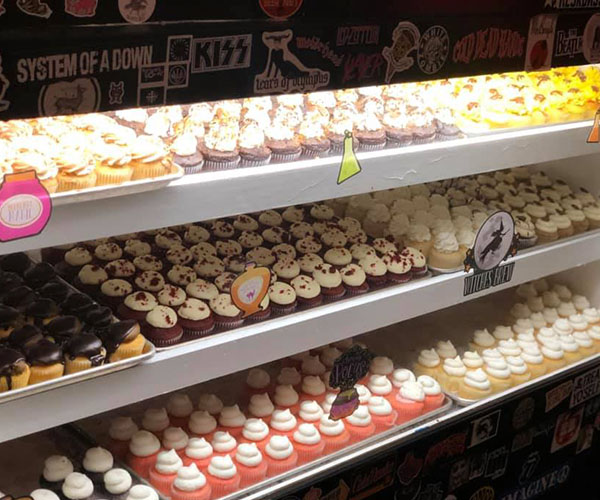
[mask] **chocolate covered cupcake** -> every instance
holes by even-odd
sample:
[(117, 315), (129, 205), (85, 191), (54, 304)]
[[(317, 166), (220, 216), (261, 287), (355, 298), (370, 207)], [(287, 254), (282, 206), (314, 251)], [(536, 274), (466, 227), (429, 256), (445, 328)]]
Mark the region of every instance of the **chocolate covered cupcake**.
[(71, 338), (64, 348), (65, 354), (65, 374), (70, 374), (79, 372), (103, 365), (106, 358), (106, 350), (103, 346), (101, 341), (97, 336), (87, 333), (82, 333)]
[(42, 330), (35, 325), (27, 324), (12, 331), (8, 337), (8, 345), (14, 349), (22, 351), (26, 348), (38, 342), (44, 338)]
[(48, 337), (54, 341), (58, 345), (64, 346), (74, 337), (80, 334), (82, 330), (82, 323), (80, 319), (75, 316), (60, 316), (49, 322), (45, 327)]
[(22, 276), (26, 270), (32, 265), (31, 261), (25, 253), (21, 252), (6, 255), (0, 258), (0, 269), (3, 271), (14, 272)]
[(3, 340), (9, 337), (14, 330), (19, 326), (20, 326), (21, 318), (20, 314), (18, 310), (12, 307), (5, 305), (0, 305), (0, 340)]
[(24, 314), (26, 318), (26, 321), (34, 323), (37, 326), (42, 327), (58, 316), (59, 312), (59, 307), (53, 300), (44, 298), (39, 298), (29, 304), (25, 309)]
[(24, 274), (24, 279), (27, 285), (34, 289), (38, 289), (53, 279), (57, 275), (54, 269), (49, 263), (38, 263), (29, 268)]
[(72, 293), (72, 289), (68, 285), (61, 281), (55, 280), (47, 283), (37, 290), (39, 294), (42, 297), (54, 300), (57, 303), (61, 303)]
[(37, 299), (37, 294), (29, 286), (22, 285), (12, 289), (4, 295), (2, 300), (6, 306), (12, 307), (22, 312), (33, 302)]
[(67, 299), (60, 304), (63, 314), (68, 314), (76, 316), (81, 319), (85, 314), (88, 310), (95, 306), (93, 300), (89, 297), (83, 294), (79, 293), (73, 293), (67, 297)]
[(0, 393), (25, 387), (28, 384), (30, 375), (30, 368), (25, 359), (24, 355), (13, 349), (0, 347)]
[(35, 384), (59, 378), (63, 375), (65, 370), (64, 361), (64, 355), (61, 347), (47, 339), (43, 339), (24, 348), (24, 352), (27, 360), (30, 366), (30, 372), (29, 385)]
[(114, 319), (112, 311), (109, 307), (95, 306), (85, 313), (83, 321), (88, 332), (100, 335), (110, 327)]

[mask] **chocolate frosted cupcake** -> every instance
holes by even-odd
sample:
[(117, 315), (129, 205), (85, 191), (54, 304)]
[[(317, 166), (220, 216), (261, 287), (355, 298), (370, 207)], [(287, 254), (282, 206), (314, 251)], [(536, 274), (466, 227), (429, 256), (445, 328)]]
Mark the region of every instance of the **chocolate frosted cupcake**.
[(232, 303), (231, 295), (227, 294), (220, 294), (216, 297), (211, 299), (209, 305), (214, 314), (214, 318), (216, 326), (222, 328), (233, 328), (241, 326), (243, 323), (242, 312)]
[(331, 300), (340, 298), (345, 295), (346, 291), (343, 285), (341, 276), (338, 270), (330, 264), (325, 263), (316, 266), (313, 272), (313, 277), (319, 284), (321, 288), (321, 291), (325, 298)]
[(50, 281), (41, 287), (38, 291), (39, 295), (42, 297), (51, 299), (58, 303), (62, 302), (72, 293), (72, 289), (68, 285), (61, 281)]
[(107, 357), (110, 362), (114, 362), (125, 359), (141, 355), (146, 344), (146, 339), (141, 333), (140, 324), (134, 320), (127, 320), (114, 323), (102, 334), (102, 341), (107, 350)]
[(76, 373), (96, 367), (101, 366), (104, 362), (106, 358), (106, 350), (103, 346), (101, 341), (96, 335), (85, 333), (75, 336), (66, 344), (65, 351), (65, 374)]
[(34, 289), (40, 288), (44, 285), (50, 281), (55, 278), (56, 274), (55, 270), (50, 264), (46, 263), (38, 263), (31, 267), (24, 273), (24, 277), (26, 284)]
[(365, 151), (373, 151), (383, 149), (386, 145), (386, 132), (381, 122), (375, 113), (371, 112), (361, 114), (356, 124), (356, 137), (359, 142), (359, 149)]
[(154, 295), (148, 292), (140, 291), (131, 294), (124, 298), (124, 302), (117, 307), (117, 315), (121, 318), (126, 320), (128, 319), (140, 321), (143, 321), (148, 313), (158, 305), (158, 303)]
[(59, 307), (52, 299), (38, 298), (26, 307), (24, 313), (27, 322), (32, 322), (37, 326), (41, 327), (49, 323), (53, 319), (57, 317), (59, 313)]
[(23, 311), (33, 302), (37, 299), (37, 295), (29, 286), (22, 285), (12, 289), (4, 295), (3, 299), (4, 305), (12, 307), (19, 311)]
[(244, 125), (241, 130), (238, 142), (242, 166), (259, 166), (268, 164), (271, 160), (271, 150), (265, 145), (265, 136), (261, 127), (252, 120)]
[(2, 297), (13, 289), (18, 287), (24, 284), (23, 278), (17, 274), (12, 272), (2, 272), (0, 275), (0, 297)]
[(204, 139), (204, 148), (203, 152), (205, 159), (205, 164), (206, 168), (218, 170), (232, 168), (236, 167), (240, 161), (239, 151), (237, 145), (239, 130), (238, 123), (232, 120), (227, 121), (215, 118), (211, 123), (208, 131)]
[(205, 335), (211, 332), (214, 328), (214, 320), (212, 312), (206, 303), (198, 299), (188, 298), (181, 305), (177, 311), (179, 324), (183, 327), (184, 334), (190, 337), (197, 337)]
[(17, 253), (11, 254), (3, 256), (0, 260), (0, 269), (3, 271), (14, 272), (22, 276), (26, 270), (32, 265), (31, 261), (27, 255), (21, 251)]
[(9, 337), (13, 331), (20, 325), (20, 314), (18, 310), (12, 307), (5, 305), (0, 305), (0, 340), (3, 340)]
[(184, 169), (184, 173), (187, 174), (197, 173), (201, 171), (204, 164), (204, 157), (200, 150), (199, 140), (190, 132), (184, 132), (175, 139), (170, 147), (173, 154), (173, 160), (175, 164), (180, 166)]
[(287, 162), (297, 160), (302, 153), (301, 145), (295, 134), (293, 127), (285, 121), (275, 121), (267, 129), (265, 133), (266, 137), (266, 146), (272, 151), (272, 161), (277, 162)]
[(48, 337), (52, 339), (57, 345), (64, 346), (74, 337), (80, 334), (82, 330), (82, 322), (75, 316), (61, 316), (54, 319), (48, 323), (45, 327)]
[(14, 349), (6, 348), (0, 348), (0, 393), (25, 387), (28, 383), (30, 375), (30, 368), (25, 359), (24, 355)]
[(21, 351), (26, 348), (38, 342), (44, 338), (42, 330), (34, 325), (28, 324), (12, 331), (8, 337), (8, 345), (13, 348)]
[(93, 300), (89, 297), (83, 294), (79, 293), (73, 293), (64, 301), (60, 304), (63, 314), (71, 314), (76, 316), (81, 319), (85, 314), (89, 310), (95, 306)]
[(180, 341), (183, 335), (183, 331), (182, 327), (178, 322), (177, 313), (170, 307), (159, 305), (151, 311), (147, 313), (145, 320), (142, 326), (142, 331), (145, 337), (158, 347), (166, 347), (175, 344)]
[(101, 336), (112, 324), (114, 319), (111, 309), (107, 307), (97, 306), (87, 311), (83, 319), (87, 331)]

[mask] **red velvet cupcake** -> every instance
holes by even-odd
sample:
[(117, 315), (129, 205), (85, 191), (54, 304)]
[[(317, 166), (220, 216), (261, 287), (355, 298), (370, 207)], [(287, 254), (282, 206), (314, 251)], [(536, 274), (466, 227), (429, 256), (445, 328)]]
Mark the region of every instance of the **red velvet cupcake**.
[(359, 261), (359, 264), (365, 273), (370, 286), (375, 287), (379, 287), (385, 285), (387, 281), (387, 267), (383, 260), (376, 256), (372, 255), (368, 255)]
[(147, 314), (159, 304), (154, 296), (154, 295), (148, 292), (140, 291), (126, 296), (124, 302), (117, 307), (116, 315), (121, 319), (125, 320), (129, 319), (141, 322), (145, 319)]
[(142, 331), (145, 337), (158, 347), (166, 347), (175, 344), (180, 341), (183, 335), (183, 330), (177, 321), (177, 313), (172, 309), (168, 307), (159, 305), (151, 311), (147, 313), (145, 320), (142, 325)]
[(230, 294), (219, 294), (218, 296), (210, 300), (210, 307), (214, 314), (214, 320), (217, 327), (226, 329), (240, 327), (243, 323), (242, 313), (233, 303)]
[(303, 306), (313, 307), (321, 304), (323, 300), (319, 283), (312, 277), (304, 275), (300, 275), (292, 280), (291, 284), (296, 293), (298, 303)]
[(366, 279), (366, 274), (360, 266), (356, 264), (350, 264), (342, 268), (340, 272), (344, 286), (349, 295), (357, 295), (365, 293), (369, 291), (369, 285)]
[(297, 307), (296, 293), (294, 289), (291, 285), (277, 280), (274, 284), (269, 287), (268, 295), (273, 313), (280, 315), (292, 313)]
[(325, 263), (316, 266), (313, 272), (313, 277), (319, 284), (321, 288), (321, 292), (326, 299), (331, 300), (340, 298), (345, 295), (346, 291), (342, 283), (341, 275), (337, 269), (330, 264)]
[(193, 298), (188, 298), (182, 303), (177, 312), (178, 316), (178, 323), (182, 326), (184, 334), (191, 337), (197, 337), (206, 335), (214, 329), (215, 322), (210, 308), (201, 300)]
[(403, 256), (408, 258), (411, 265), (411, 271), (412, 275), (416, 278), (424, 276), (428, 271), (426, 260), (426, 258), (423, 253), (419, 250), (415, 248), (411, 247), (406, 247), (399, 253)]
[(409, 257), (406, 257), (396, 251), (392, 251), (385, 254), (382, 259), (387, 267), (387, 278), (393, 283), (404, 283), (410, 281), (413, 275), (411, 271), (412, 267)]

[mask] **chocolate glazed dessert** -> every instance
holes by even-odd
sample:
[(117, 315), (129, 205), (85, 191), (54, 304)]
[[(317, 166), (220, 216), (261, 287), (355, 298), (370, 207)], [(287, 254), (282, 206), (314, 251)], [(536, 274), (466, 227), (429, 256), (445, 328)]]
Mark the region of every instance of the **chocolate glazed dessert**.
[(13, 349), (5, 348), (0, 349), (0, 392), (3, 392), (21, 388), (26, 386), (29, 379), (30, 369), (26, 362), (23, 354)]
[(138, 322), (134, 320), (126, 320), (114, 323), (101, 335), (102, 340), (107, 352), (107, 357), (110, 361), (111, 356), (116, 352), (121, 344), (130, 342), (136, 338), (140, 333), (140, 327)]
[[(103, 346), (101, 340), (93, 334), (88, 334), (84, 333), (73, 337), (66, 346), (66, 350), (67, 373), (72, 373), (85, 369), (102, 365), (106, 357), (106, 350)], [(72, 366), (69, 365), (71, 361)]]

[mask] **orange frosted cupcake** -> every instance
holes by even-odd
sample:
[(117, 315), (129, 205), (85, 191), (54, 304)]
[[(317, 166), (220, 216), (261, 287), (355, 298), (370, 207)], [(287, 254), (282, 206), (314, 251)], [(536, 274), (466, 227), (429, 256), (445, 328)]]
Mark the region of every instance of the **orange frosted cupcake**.
[(239, 408), (238, 404), (223, 408), (219, 416), (218, 422), (221, 429), (228, 432), (237, 439), (241, 436), (246, 418)]
[(326, 388), (325, 384), (322, 379), (318, 376), (314, 375), (308, 375), (303, 378), (301, 388), (301, 392), (299, 396), (301, 401), (316, 401), (319, 403), (323, 401), (325, 397), (326, 393)]
[(277, 409), (289, 409), (293, 414), (297, 414), (299, 410), (299, 396), (298, 394), (291, 385), (278, 385), (275, 389), (273, 400), (275, 404)]
[(294, 433), (292, 438), (295, 449), (298, 455), (298, 466), (317, 459), (323, 456), (325, 447), (325, 443), (322, 439), (320, 434), (314, 424), (310, 423), (302, 423)]
[(417, 382), (406, 381), (402, 386), (394, 401), (393, 405), (398, 413), (398, 417), (397, 424), (401, 424), (412, 420), (423, 414), (425, 403), (425, 394), (421, 385)]
[(181, 458), (175, 451), (171, 449), (172, 450), (160, 452), (157, 457), (155, 465), (151, 467), (149, 474), (149, 483), (157, 489), (157, 490), (165, 495), (170, 495), (171, 487), (177, 476), (177, 472), (183, 465)]
[(150, 469), (155, 463), (161, 447), (160, 442), (155, 435), (142, 429), (134, 434), (129, 445), (129, 452), (126, 458), (127, 464), (139, 475), (145, 478), (149, 476)]
[(194, 462), (199, 469), (203, 470), (208, 466), (213, 455), (213, 449), (210, 443), (204, 438), (191, 438), (182, 457), (183, 465), (188, 466)]
[(248, 407), (248, 412), (251, 417), (257, 418), (261, 419), (268, 424), (270, 422), (272, 414), (275, 408), (268, 394), (264, 393), (265, 394), (255, 394), (251, 396), (250, 401)]
[(375, 426), (375, 432), (382, 432), (388, 430), (393, 427), (397, 419), (397, 412), (392, 407), (390, 403), (386, 398), (379, 396), (372, 396), (369, 402), (368, 407), (372, 422)]
[(109, 434), (110, 440), (106, 448), (117, 458), (124, 460), (128, 452), (130, 440), (139, 429), (133, 420), (129, 417), (118, 417), (111, 421), (109, 429)]
[(269, 441), (265, 448), (265, 458), (268, 464), (267, 475), (269, 477), (273, 477), (295, 468), (298, 462), (298, 455), (288, 437), (281, 435), (274, 435)]
[(426, 413), (441, 407), (444, 401), (445, 397), (441, 390), (440, 384), (436, 380), (431, 377), (426, 375), (422, 375), (417, 378), (417, 382), (421, 385), (425, 394), (423, 413)]
[(261, 451), (263, 451), (270, 437), (270, 433), (268, 425), (261, 419), (255, 418), (250, 418), (246, 420), (242, 434), (241, 442), (256, 444)]
[(321, 418), (318, 428), (323, 440), (325, 444), (324, 454), (328, 454), (336, 452), (344, 448), (350, 444), (351, 437), (342, 419), (338, 420), (331, 420), (329, 413), (325, 413)]
[(179, 468), (177, 475), (173, 482), (169, 495), (172, 500), (210, 500), (212, 497), (212, 489), (204, 474), (198, 470), (194, 463), (189, 466)]
[(178, 455), (183, 456), (186, 448), (188, 444), (189, 438), (185, 431), (183, 429), (175, 427), (169, 427), (163, 432), (162, 443), (163, 448), (167, 450), (175, 450)]
[(215, 456), (226, 456), (224, 455), (232, 456), (235, 454), (235, 450), (237, 446), (237, 440), (228, 432), (218, 431), (214, 433), (213, 439), (211, 443)]
[(353, 414), (345, 418), (345, 422), (346, 428), (350, 434), (351, 438), (351, 443), (357, 443), (371, 436), (375, 433), (375, 425), (372, 421), (368, 406), (363, 405), (359, 405), (359, 407), (355, 410)]
[(187, 430), (190, 416), (194, 410), (190, 397), (183, 393), (174, 393), (169, 398), (166, 409), (172, 427), (180, 427)]
[(238, 446), (235, 457), (235, 462), (240, 478), (240, 488), (244, 488), (265, 479), (267, 475), (268, 465), (261, 452), (258, 448), (255, 443), (243, 443)]
[(270, 426), (274, 434), (285, 435), (291, 439), (293, 434), (297, 428), (298, 423), (296, 417), (291, 413), (289, 409), (283, 410), (276, 410), (274, 411), (271, 419)]
[(195, 437), (204, 438), (208, 441), (212, 440), (215, 431), (217, 427), (217, 421), (207, 410), (199, 410), (191, 413), (188, 423), (188, 428), (191, 434)]
[(212, 498), (218, 498), (235, 492), (240, 488), (241, 478), (234, 463), (229, 455), (217, 456), (213, 457), (207, 469), (208, 474), (207, 478), (212, 490)]

